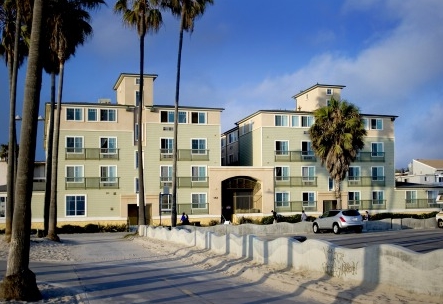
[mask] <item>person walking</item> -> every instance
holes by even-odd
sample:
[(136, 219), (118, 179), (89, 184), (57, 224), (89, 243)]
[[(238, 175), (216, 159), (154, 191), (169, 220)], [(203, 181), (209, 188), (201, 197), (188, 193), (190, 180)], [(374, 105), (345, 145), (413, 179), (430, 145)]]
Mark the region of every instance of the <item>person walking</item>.
[(302, 210), (301, 219), (302, 223), (303, 222), (307, 221), (307, 216), (304, 210)]

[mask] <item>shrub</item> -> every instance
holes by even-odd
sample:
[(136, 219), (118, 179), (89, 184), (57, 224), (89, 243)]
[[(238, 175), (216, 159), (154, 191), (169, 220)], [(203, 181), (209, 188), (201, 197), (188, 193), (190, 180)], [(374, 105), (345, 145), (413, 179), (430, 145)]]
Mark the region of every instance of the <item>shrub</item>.
[(100, 226), (95, 224), (87, 224), (84, 228), (84, 232), (87, 233), (95, 233), (100, 232)]
[(217, 220), (210, 220), (208, 225), (210, 226), (214, 226), (219, 224), (221, 222)]
[(244, 217), (241, 217), (239, 220), (239, 224), (245, 224), (250, 223), (250, 224), (254, 223), (253, 219)]

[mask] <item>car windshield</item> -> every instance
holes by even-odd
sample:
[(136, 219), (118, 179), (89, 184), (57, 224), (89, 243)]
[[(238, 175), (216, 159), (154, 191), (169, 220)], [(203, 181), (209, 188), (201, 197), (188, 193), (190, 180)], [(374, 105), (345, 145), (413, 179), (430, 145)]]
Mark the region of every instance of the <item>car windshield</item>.
[(356, 210), (345, 210), (341, 212), (344, 214), (342, 215), (349, 216), (358, 216), (361, 214)]
[(337, 215), (339, 212), (338, 210), (330, 210), (327, 216), (330, 217)]

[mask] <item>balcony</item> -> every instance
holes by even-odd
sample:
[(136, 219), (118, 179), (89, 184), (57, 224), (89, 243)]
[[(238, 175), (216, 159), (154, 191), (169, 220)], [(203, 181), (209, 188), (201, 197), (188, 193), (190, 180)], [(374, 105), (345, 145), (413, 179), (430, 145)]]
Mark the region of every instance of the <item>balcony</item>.
[(88, 189), (119, 189), (119, 177), (107, 177), (109, 178), (101, 177), (66, 177), (65, 180), (65, 190)]
[(386, 210), (386, 200), (361, 200), (359, 201), (361, 209), (362, 210)]
[[(184, 212), (189, 215), (200, 215), (209, 214), (209, 207), (208, 209), (209, 204), (207, 203), (184, 203), (186, 204), (179, 203), (181, 204), (177, 204), (177, 214), (179, 215), (183, 213)], [(164, 204), (162, 207), (162, 214), (170, 214), (173, 207), (167, 204)], [(190, 219), (191, 224), (193, 220), (192, 218), (191, 218)]]
[[(209, 161), (209, 150), (205, 149), (179, 149), (178, 152), (178, 161)], [(160, 149), (160, 160), (163, 161), (172, 161), (173, 157), (173, 153), (172, 149)]]
[(275, 178), (275, 186), (278, 187), (316, 187), (317, 185), (317, 177), (304, 177), (300, 176), (296, 177), (290, 176), (287, 177), (283, 176), (278, 176), (276, 177)]
[(45, 191), (46, 187), (46, 179), (43, 177), (39, 177), (41, 178), (34, 178), (33, 181), (33, 191)]
[(355, 161), (356, 162), (385, 162), (385, 153), (383, 152), (359, 152)]
[[(208, 188), (209, 186), (209, 177), (177, 177), (177, 188)], [(172, 185), (172, 177), (160, 177), (160, 188), (167, 186), (171, 187)]]
[(353, 177), (348, 177), (348, 187), (359, 187), (380, 186), (385, 186), (385, 176), (364, 176), (366, 177), (361, 176), (357, 177), (355, 176)]
[(437, 208), (441, 208), (441, 206), (435, 202), (435, 199), (406, 199), (405, 202), (405, 209), (418, 209)]
[(109, 160), (119, 160), (119, 149), (95, 148), (65, 148), (65, 160), (104, 160), (102, 159)]
[(289, 201), (287, 202), (275, 202), (275, 210), (277, 213), (286, 212), (301, 212), (302, 210), (314, 212), (317, 211), (317, 202), (315, 201)]
[(277, 162), (316, 162), (317, 159), (313, 151), (281, 151), (278, 150), (274, 151), (274, 161)]

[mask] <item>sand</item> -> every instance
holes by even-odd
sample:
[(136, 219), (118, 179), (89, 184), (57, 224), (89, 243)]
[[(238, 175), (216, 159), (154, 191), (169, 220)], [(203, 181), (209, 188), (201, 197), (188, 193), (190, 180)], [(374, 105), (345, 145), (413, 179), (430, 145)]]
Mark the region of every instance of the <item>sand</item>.
[[(306, 289), (306, 293), (320, 299), (326, 303), (441, 303), (439, 298), (423, 295), (410, 294), (406, 291), (390, 287), (382, 286), (374, 287), (357, 285), (317, 273), (309, 274), (295, 272), (291, 270), (259, 264), (246, 260), (238, 264), (238, 258), (226, 256), (215, 255), (208, 251), (204, 251), (194, 247), (188, 247), (178, 244), (140, 237), (133, 235), (129, 239), (157, 256), (173, 255), (178, 256), (186, 256), (186, 263), (197, 265), (203, 269), (213, 268), (223, 264), (219, 271), (231, 274), (241, 273), (242, 279), (254, 281), (258, 276), (266, 276), (266, 284), (275, 289), (288, 292), (292, 292), (302, 286)], [(73, 261), (71, 262), (85, 261), (86, 256), (75, 250), (72, 242), (64, 241), (61, 235), (62, 242), (56, 243), (44, 238), (31, 238), (30, 261), (60, 262)], [(57, 289), (48, 282), (39, 282), (37, 275), (38, 286), (43, 296), (43, 300), (35, 303), (63, 303), (67, 304), (82, 303), (73, 291), (72, 295), (57, 295)], [(7, 260), (9, 248), (8, 244), (0, 239), (0, 260)], [(101, 255), (96, 253), (96, 257), (106, 258), (106, 252)], [(26, 303), (18, 301), (10, 301), (9, 303)], [(236, 259), (236, 263), (229, 262)], [(123, 233), (118, 237), (124, 237)]]

